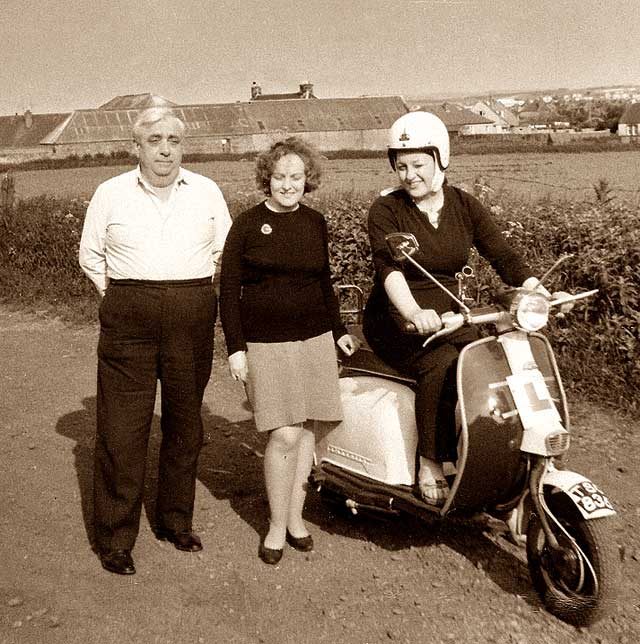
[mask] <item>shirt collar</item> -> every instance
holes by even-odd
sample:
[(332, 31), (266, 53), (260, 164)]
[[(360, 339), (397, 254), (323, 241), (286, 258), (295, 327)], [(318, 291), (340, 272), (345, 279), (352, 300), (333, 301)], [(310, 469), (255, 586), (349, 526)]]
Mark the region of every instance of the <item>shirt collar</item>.
[[(142, 185), (145, 189), (153, 191), (153, 187), (149, 183), (142, 175), (140, 165), (138, 165), (135, 170), (134, 176), (135, 176), (136, 185)], [(189, 183), (187, 176), (184, 172), (182, 167), (180, 167), (175, 183), (175, 185), (185, 184)]]

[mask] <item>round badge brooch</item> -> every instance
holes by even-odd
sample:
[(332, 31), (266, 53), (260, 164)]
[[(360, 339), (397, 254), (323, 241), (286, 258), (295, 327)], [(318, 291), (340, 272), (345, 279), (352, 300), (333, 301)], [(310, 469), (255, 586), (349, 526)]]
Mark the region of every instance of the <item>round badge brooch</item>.
[(269, 224), (265, 223), (266, 224), (263, 224), (261, 228), (261, 232), (265, 235), (268, 235), (272, 233), (272, 228)]

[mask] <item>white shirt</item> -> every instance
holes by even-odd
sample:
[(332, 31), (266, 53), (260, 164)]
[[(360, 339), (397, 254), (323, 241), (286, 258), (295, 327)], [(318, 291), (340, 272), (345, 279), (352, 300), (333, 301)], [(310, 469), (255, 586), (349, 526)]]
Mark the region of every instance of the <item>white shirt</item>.
[(204, 278), (218, 273), (218, 263), (232, 221), (222, 193), (216, 183), (208, 178), (181, 168), (168, 197), (165, 201), (142, 176), (138, 168), (112, 178), (98, 186), (88, 207), (80, 243), (79, 264), (101, 294), (105, 292), (109, 279), (172, 280)]

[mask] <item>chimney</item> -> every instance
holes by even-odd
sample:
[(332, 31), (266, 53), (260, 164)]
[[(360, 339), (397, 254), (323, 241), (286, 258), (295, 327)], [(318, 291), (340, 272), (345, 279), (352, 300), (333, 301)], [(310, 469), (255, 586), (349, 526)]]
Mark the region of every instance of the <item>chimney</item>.
[(299, 85), (299, 90), (300, 98), (308, 99), (313, 97), (313, 84), (308, 82)]
[(24, 119), (26, 128), (29, 129), (32, 127), (33, 121), (33, 117), (31, 112), (28, 108), (24, 113)]
[(254, 81), (252, 84), (251, 89), (251, 100), (255, 100), (257, 98), (261, 95), (261, 86), (259, 85)]

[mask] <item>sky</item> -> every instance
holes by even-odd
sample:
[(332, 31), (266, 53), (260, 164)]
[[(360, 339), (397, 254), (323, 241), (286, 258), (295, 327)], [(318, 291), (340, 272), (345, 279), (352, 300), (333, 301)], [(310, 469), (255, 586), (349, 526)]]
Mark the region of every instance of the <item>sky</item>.
[(0, 114), (9, 115), (29, 109), (34, 113), (49, 113), (96, 107), (121, 94), (155, 93), (179, 104), (220, 103), (249, 100), (251, 83), (256, 81), (265, 93), (296, 92), (300, 83), (311, 82), (318, 98), (397, 94), (407, 97), (446, 96), (588, 86), (640, 85), (640, 41), (634, 28), (640, 14), (640, 0), (368, 0), (7, 0), (3, 0), (0, 16)]

